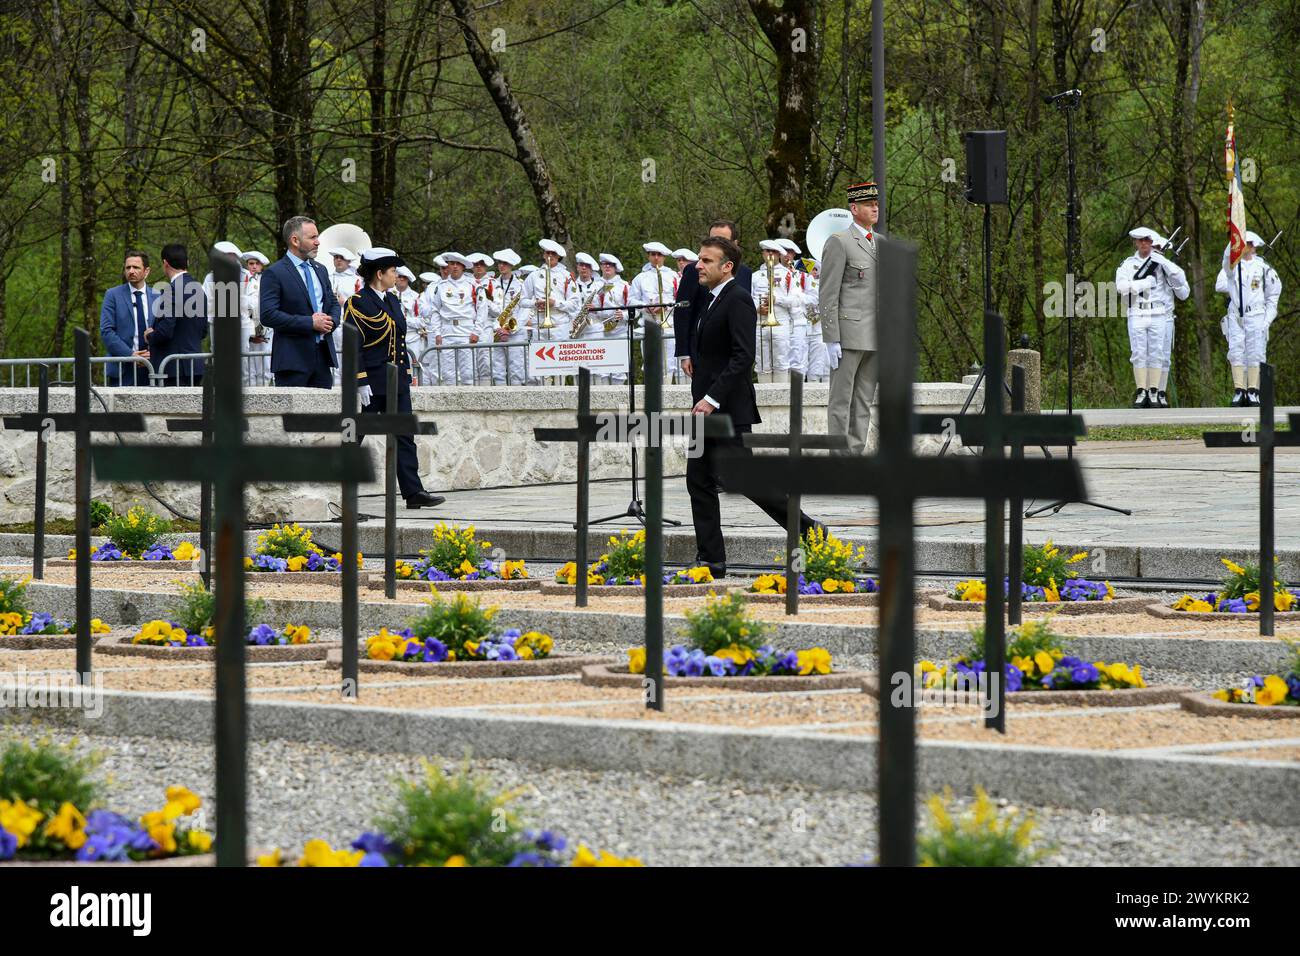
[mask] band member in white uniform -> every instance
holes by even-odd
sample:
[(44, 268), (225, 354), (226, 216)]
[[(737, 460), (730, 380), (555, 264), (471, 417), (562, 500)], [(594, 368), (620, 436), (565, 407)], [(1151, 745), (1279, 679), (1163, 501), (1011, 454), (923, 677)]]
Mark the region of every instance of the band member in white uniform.
[[(1216, 278), (1216, 291), (1228, 296), (1228, 309), (1221, 325), (1228, 340), (1228, 359), (1234, 379), (1232, 406), (1259, 406), (1259, 366), (1266, 361), (1269, 329), (1277, 314), (1282, 284), (1276, 272), (1256, 251), (1266, 244), (1256, 233), (1248, 231), (1245, 237), (1245, 247), (1236, 267), (1228, 267), (1230, 249), (1225, 249), (1222, 266)], [(1239, 287), (1245, 302), (1239, 306), (1238, 297)]]
[(677, 270), (679, 277), (682, 271), (690, 264), (698, 260), (697, 254), (691, 250), (683, 247), (673, 251), (672, 255), (677, 264)]
[[(600, 292), (604, 287), (604, 278), (597, 274), (598, 264), (596, 259), (584, 252), (579, 252), (574, 256), (578, 275), (572, 284), (570, 295), (570, 309), (575, 321), (590, 297), (590, 307), (595, 308)], [(584, 329), (579, 332), (578, 339), (604, 339), (602, 323), (606, 317), (604, 313), (589, 313)]]
[[(573, 280), (562, 260), (567, 255), (562, 245), (550, 239), (543, 239), (538, 243), (543, 253), (543, 265), (530, 273), (525, 286), (525, 298), (531, 305), (529, 320), (532, 328), (534, 341), (558, 341), (566, 338), (573, 313), (570, 297)], [(535, 375), (530, 375), (529, 384), (537, 384), (541, 379)], [(548, 317), (552, 327), (546, 328)]]
[[(474, 252), (467, 257), (471, 263), (472, 278), (475, 288), (476, 300), (482, 300), (484, 308), (481, 312), (482, 324), (478, 334), (480, 343), (489, 342), (492, 337), (492, 330), (486, 315), (486, 303), (491, 298), (495, 277), (490, 272), (493, 262), (491, 257), (481, 252)], [(474, 349), (477, 381), (486, 384), (491, 380), (491, 364), (490, 349)]]
[[(780, 261), (784, 248), (776, 240), (763, 240), (759, 243), (764, 261), (753, 272), (752, 296), (756, 305), (758, 320), (756, 331), (756, 370), (769, 381), (787, 381), (792, 355), (791, 341), (795, 310), (801, 308), (803, 292), (798, 286), (785, 282), (788, 270)], [(764, 325), (770, 317), (775, 319), (776, 325)]]
[(783, 280), (783, 290), (789, 300), (790, 334), (789, 368), (797, 370), (807, 378), (810, 325), (807, 315), (809, 277), (796, 257), (801, 251), (800, 247), (790, 239), (780, 238), (774, 241), (781, 249), (781, 262), (785, 269), (785, 276)]
[[(447, 278), (440, 280), (436, 286), (433, 298), (437, 318), (432, 322), (436, 346), (453, 346), (477, 343), (483, 325), (482, 321), (485, 306), (476, 294), (473, 279), (464, 271), (470, 264), (467, 258), (456, 252), (444, 253), (449, 269)], [(474, 349), (445, 348), (438, 354), (442, 385), (472, 385), (475, 381), (475, 368)]]
[(419, 273), (418, 279), (423, 284), (417, 298), (414, 313), (408, 320), (407, 345), (416, 357), (413, 367), (416, 371), (420, 385), (425, 386), (438, 384), (440, 380), (436, 351), (432, 351), (434, 343), (434, 331), (430, 322), (436, 315), (433, 299), (434, 290), (441, 277), (436, 271)]
[(1153, 249), (1157, 234), (1146, 226), (1130, 230), (1136, 252), (1121, 263), (1116, 272), (1116, 286), (1127, 318), (1136, 390), (1132, 407), (1143, 408), (1160, 407), (1159, 384), (1162, 365), (1162, 351), (1168, 322), (1174, 306), (1174, 298), (1186, 299), (1191, 291), (1182, 269)]
[[(630, 284), (620, 276), (623, 269), (621, 261), (611, 253), (602, 253), (598, 256), (603, 286), (596, 298), (596, 307), (604, 309), (619, 306), (628, 306), (630, 298)], [(607, 338), (617, 338), (626, 340), (628, 315), (625, 311), (613, 312), (600, 312), (599, 317), (602, 334)], [(627, 371), (619, 371), (597, 378), (611, 384), (625, 384), (627, 380)]]
[[(354, 264), (360, 262), (359, 257), (345, 247), (339, 246), (327, 250), (333, 259), (333, 269), (329, 276), (331, 288), (341, 307), (355, 294), (365, 287)], [(341, 354), (342, 346), (342, 323), (338, 323), (332, 332), (336, 354)], [(333, 379), (336, 386), (340, 383), (341, 369), (336, 365), (333, 370)]]
[[(494, 342), (521, 346), (491, 349), (492, 384), (525, 385), (525, 360), (528, 331), (526, 324), (528, 312), (525, 300), (524, 281), (514, 270), (520, 263), (520, 257), (513, 249), (507, 248), (492, 253), (498, 273), (485, 302), (485, 317)], [(513, 319), (515, 327), (513, 332), (502, 326), (502, 317), (508, 308), (510, 312), (505, 318), (507, 327)]]
[[(661, 324), (666, 336), (673, 334), (672, 318), (679, 278), (676, 272), (664, 264), (665, 257), (671, 255), (671, 251), (661, 242), (653, 241), (642, 244), (647, 256), (647, 265), (631, 280), (629, 293), (632, 304), (654, 306), (639, 312), (640, 323), (635, 330), (635, 338), (644, 338), (644, 324), (652, 321)], [(672, 370), (675, 379), (677, 364), (673, 357), (674, 347), (671, 341), (666, 339), (662, 367), (658, 372), (662, 377)]]
[(260, 320), (260, 286), (262, 269), (269, 264), (268, 258), (258, 251), (244, 252), (241, 258), (246, 270), (241, 281), (241, 351), (254, 354), (241, 359), (244, 386), (273, 386), (270, 368), (271, 331), (262, 326)]

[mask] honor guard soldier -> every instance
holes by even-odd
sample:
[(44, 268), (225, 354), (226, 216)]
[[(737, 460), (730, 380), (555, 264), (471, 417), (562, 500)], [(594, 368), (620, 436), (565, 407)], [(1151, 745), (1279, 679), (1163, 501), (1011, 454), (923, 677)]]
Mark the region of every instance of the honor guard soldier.
[[(362, 253), (360, 272), (362, 288), (347, 299), (344, 305), (343, 322), (354, 326), (361, 333), (356, 387), (363, 413), (383, 413), (387, 405), (387, 364), (392, 363), (399, 366), (397, 412), (410, 414), (412, 410), (410, 389), (411, 371), (405, 340), (407, 329), (400, 301), (392, 290), (397, 285), (397, 270), (405, 265), (392, 249), (374, 248)], [(446, 499), (426, 492), (419, 477), (417, 452), (413, 436), (400, 434), (397, 438), (397, 481), (408, 508), (440, 505)]]
[(497, 277), (490, 287), (485, 306), (485, 318), (495, 343), (513, 346), (491, 349), (491, 368), (493, 384), (525, 385), (526, 344), (529, 337), (526, 322), (528, 313), (523, 279), (514, 271), (522, 259), (513, 249), (507, 248), (493, 252), (492, 256), (497, 268)]
[(479, 341), (485, 307), (476, 294), (473, 280), (465, 271), (471, 264), (466, 257), (456, 252), (447, 252), (444, 256), (448, 264), (448, 276), (436, 285), (433, 298), (436, 317), (432, 324), (435, 337), (435, 345), (444, 347), (438, 356), (442, 385), (456, 384), (465, 385), (475, 384), (476, 379), (474, 350), (445, 347), (473, 344)]
[[(643, 249), (647, 255), (647, 264), (631, 281), (629, 295), (633, 305), (652, 306), (640, 312), (641, 323), (635, 331), (636, 338), (644, 338), (644, 322), (658, 322), (664, 329), (665, 335), (672, 335), (673, 304), (676, 300), (679, 276), (664, 264), (665, 257), (671, 255), (671, 251), (663, 243), (652, 241), (643, 244)], [(671, 367), (675, 369), (675, 361), (671, 358), (674, 349), (664, 345), (664, 366), (658, 373), (662, 377)]]
[(1245, 246), (1235, 268), (1228, 266), (1230, 249), (1225, 249), (1222, 267), (1216, 279), (1216, 291), (1228, 296), (1228, 311), (1221, 324), (1228, 343), (1228, 359), (1234, 382), (1234, 394), (1230, 404), (1235, 407), (1259, 406), (1259, 366), (1267, 360), (1267, 348), (1270, 325), (1276, 318), (1282, 285), (1277, 273), (1257, 252), (1266, 244), (1256, 233), (1248, 231), (1245, 237)]
[[(599, 254), (602, 287), (596, 298), (596, 307), (603, 309), (628, 306), (630, 297), (630, 284), (620, 276), (624, 266), (619, 258), (608, 252)], [(627, 312), (599, 312), (602, 334), (607, 338), (626, 338)], [(624, 384), (627, 380), (627, 372), (620, 371), (599, 377), (611, 384)]]
[(1145, 226), (1130, 230), (1136, 251), (1120, 265), (1116, 272), (1116, 288), (1121, 298), (1121, 307), (1126, 311), (1136, 389), (1132, 406), (1136, 408), (1162, 407), (1159, 385), (1162, 371), (1164, 341), (1173, 312), (1175, 298), (1186, 299), (1190, 291), (1183, 269), (1153, 249), (1159, 235)]
[(248, 251), (241, 256), (245, 271), (241, 281), (242, 292), (240, 313), (241, 319), (241, 348), (252, 355), (242, 359), (243, 371), (244, 386), (268, 386), (272, 384), (270, 372), (270, 333), (260, 322), (260, 292), (261, 272), (269, 263), (268, 257), (257, 251)]

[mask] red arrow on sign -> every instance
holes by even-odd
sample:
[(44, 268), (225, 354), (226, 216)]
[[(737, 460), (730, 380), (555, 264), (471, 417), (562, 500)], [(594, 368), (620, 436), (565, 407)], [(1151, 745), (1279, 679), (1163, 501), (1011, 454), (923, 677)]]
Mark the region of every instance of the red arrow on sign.
[(547, 358), (553, 360), (555, 359), (555, 351), (557, 347), (553, 346), (546, 350), (547, 354), (546, 355)]

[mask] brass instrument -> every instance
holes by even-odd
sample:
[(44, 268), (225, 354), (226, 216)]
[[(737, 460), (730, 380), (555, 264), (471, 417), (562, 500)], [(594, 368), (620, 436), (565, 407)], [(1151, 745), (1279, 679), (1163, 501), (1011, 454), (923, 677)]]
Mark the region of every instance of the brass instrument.
[(517, 329), (518, 324), (516, 319), (513, 314), (524, 292), (523, 285), (521, 282), (520, 289), (507, 305), (498, 318), (498, 328), (513, 334)]
[[(663, 281), (662, 272), (656, 267), (657, 287), (657, 302), (663, 304)], [(667, 310), (662, 308), (657, 310), (660, 314), (658, 320), (662, 328), (667, 328), (670, 316)]]
[[(621, 320), (619, 312), (613, 312), (611, 318), (606, 319), (603, 324), (603, 329), (606, 334), (611, 334), (617, 329), (618, 325)], [(601, 290), (602, 294), (606, 294), (612, 290), (613, 286), (613, 282), (607, 281)]]
[(551, 292), (552, 288), (551, 279), (551, 267), (548, 262), (545, 268), (544, 280), (545, 284), (545, 297), (544, 320), (540, 326), (541, 329), (548, 330), (555, 328), (555, 324), (551, 316)]
[(593, 280), (593, 287), (584, 300), (570, 327), (569, 339), (577, 339), (590, 323), (589, 311), (596, 295), (602, 291), (608, 291), (613, 283), (606, 283), (602, 286)]
[(774, 265), (770, 261), (766, 263), (767, 293), (765, 297), (767, 304), (765, 319), (759, 324), (763, 327), (774, 327), (780, 325), (775, 317), (774, 300)]

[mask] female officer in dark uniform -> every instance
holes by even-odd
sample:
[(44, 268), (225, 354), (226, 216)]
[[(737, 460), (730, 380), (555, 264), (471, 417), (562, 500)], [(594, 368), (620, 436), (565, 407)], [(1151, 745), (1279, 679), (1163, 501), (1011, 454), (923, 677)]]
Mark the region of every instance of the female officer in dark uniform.
[[(343, 322), (354, 326), (360, 333), (361, 348), (359, 356), (358, 388), (363, 413), (383, 413), (387, 407), (387, 363), (393, 363), (399, 366), (397, 408), (398, 413), (412, 413), (410, 391), (411, 373), (405, 344), (406, 324), (399, 298), (390, 291), (396, 284), (397, 268), (405, 263), (393, 250), (375, 247), (362, 253), (359, 272), (364, 286), (345, 303)], [(408, 508), (439, 505), (446, 499), (425, 491), (418, 474), (418, 462), (414, 438), (409, 435), (398, 435), (397, 440), (397, 481)]]

